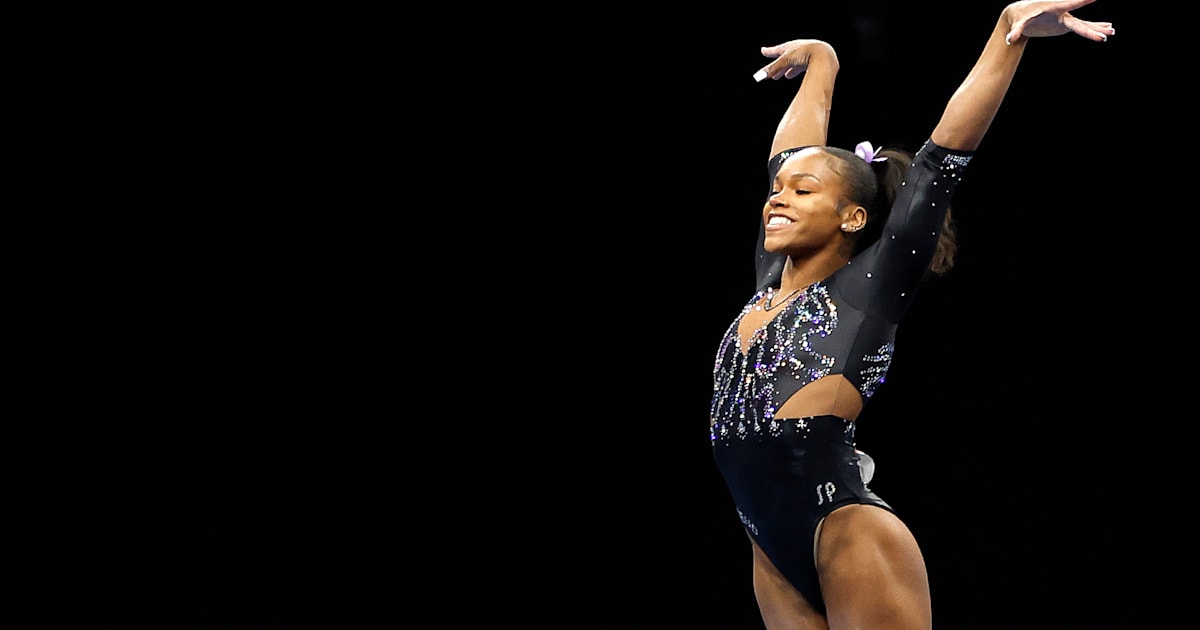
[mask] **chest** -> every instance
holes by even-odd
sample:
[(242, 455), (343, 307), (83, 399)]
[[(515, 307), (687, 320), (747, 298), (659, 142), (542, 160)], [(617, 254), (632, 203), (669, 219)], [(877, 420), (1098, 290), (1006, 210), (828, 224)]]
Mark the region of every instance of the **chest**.
[(757, 295), (743, 310), (735, 329), (738, 350), (744, 355), (764, 351), (764, 345), (777, 346), (782, 343), (790, 346), (797, 341), (811, 339), (812, 335), (823, 336), (833, 332), (837, 325), (837, 309), (824, 286), (818, 284), (803, 290), (784, 295), (768, 293)]

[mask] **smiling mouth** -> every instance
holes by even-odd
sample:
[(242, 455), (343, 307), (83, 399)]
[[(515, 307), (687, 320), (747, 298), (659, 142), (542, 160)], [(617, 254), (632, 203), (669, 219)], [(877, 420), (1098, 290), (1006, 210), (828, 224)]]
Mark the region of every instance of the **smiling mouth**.
[(792, 219), (783, 216), (777, 215), (773, 215), (768, 218), (767, 226), (778, 226), (790, 224), (794, 222)]

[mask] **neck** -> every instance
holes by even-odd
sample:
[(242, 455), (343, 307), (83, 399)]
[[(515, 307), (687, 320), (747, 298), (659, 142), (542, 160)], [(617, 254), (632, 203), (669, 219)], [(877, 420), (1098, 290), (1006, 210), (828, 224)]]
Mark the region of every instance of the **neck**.
[(781, 280), (780, 291), (785, 294), (792, 290), (806, 287), (825, 279), (844, 266), (849, 262), (848, 258), (838, 255), (829, 255), (799, 259), (789, 256), (781, 274)]

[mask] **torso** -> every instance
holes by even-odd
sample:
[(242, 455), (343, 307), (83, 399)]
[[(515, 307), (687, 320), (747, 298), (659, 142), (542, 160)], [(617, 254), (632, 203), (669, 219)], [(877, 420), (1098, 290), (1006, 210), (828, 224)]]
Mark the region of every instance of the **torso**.
[[(756, 267), (758, 290), (745, 305), (721, 341), (714, 366), (710, 426), (714, 436), (760, 434), (771, 430), (774, 419), (828, 415), (854, 421), (886, 377), (892, 358), (897, 324), (906, 312), (934, 254), (947, 207), (970, 155), (945, 149), (928, 142), (916, 154), (880, 238), (828, 276), (795, 292), (775, 295), (782, 282), (784, 256), (763, 250), (763, 233), (760, 228)], [(772, 157), (769, 174), (773, 177), (783, 157)], [(766, 308), (767, 295), (783, 302)]]
[[(854, 421), (864, 406), (863, 398), (851, 382), (839, 373), (816, 379), (783, 401), (775, 413), (775, 417), (788, 418), (822, 415), (832, 415)], [(750, 350), (754, 339), (765, 335), (765, 327), (790, 306), (791, 298), (785, 302), (777, 294), (773, 300), (769, 294), (761, 299), (738, 321), (737, 332), (741, 353), (744, 357)], [(768, 301), (771, 307), (768, 311)]]

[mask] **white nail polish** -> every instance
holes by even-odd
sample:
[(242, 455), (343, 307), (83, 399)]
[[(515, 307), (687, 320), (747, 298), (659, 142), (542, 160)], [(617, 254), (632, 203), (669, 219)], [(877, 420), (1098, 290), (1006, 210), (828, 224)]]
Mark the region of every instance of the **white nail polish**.
[(767, 77), (766, 71), (761, 69), (754, 74), (754, 79), (756, 82), (760, 82)]

